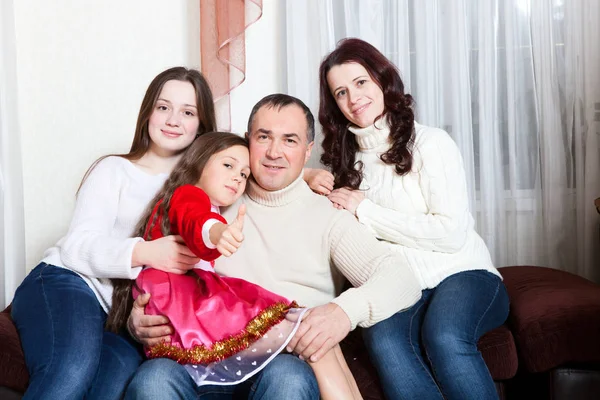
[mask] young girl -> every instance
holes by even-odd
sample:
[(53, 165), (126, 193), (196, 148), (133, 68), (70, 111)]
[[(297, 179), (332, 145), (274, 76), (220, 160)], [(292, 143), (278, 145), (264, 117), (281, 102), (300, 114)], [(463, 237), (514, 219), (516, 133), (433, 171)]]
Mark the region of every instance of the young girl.
[[(508, 297), (500, 275), (493, 265), (486, 245), (475, 230), (467, 199), (465, 174), (459, 149), (445, 131), (421, 125), (414, 121), (411, 96), (404, 92), (404, 86), (395, 66), (370, 44), (358, 39), (345, 39), (323, 61), (320, 67), (320, 99), (319, 118), (324, 132), (322, 163), (332, 169), (334, 177), (326, 177), (327, 173), (310, 172), (313, 188), (327, 195), (337, 207), (348, 210), (375, 235), (404, 258), (417, 274), (422, 286), (422, 298), (413, 307), (402, 311), (364, 331), (364, 338), (387, 398), (468, 399), (497, 399), (494, 383), (477, 347), (477, 341), (486, 332), (502, 324), (508, 315)], [(337, 189), (330, 192), (333, 183)]]
[[(137, 233), (148, 240), (171, 234), (180, 234), (188, 248), (202, 260), (193, 272), (185, 275), (168, 273), (150, 268), (143, 270), (131, 287), (134, 297), (147, 292), (151, 293), (150, 301), (145, 310), (147, 314), (166, 315), (174, 329), (170, 343), (162, 342), (145, 349), (149, 358), (166, 357), (183, 364), (197, 385), (235, 385), (244, 381), (259, 371), (283, 350), (294, 334), (306, 309), (299, 309), (297, 304), (247, 281), (230, 277), (221, 277), (214, 272), (212, 261), (220, 255), (231, 256), (241, 244), (245, 205), (241, 204), (236, 220), (229, 225), (219, 213), (219, 207), (232, 205), (243, 193), (250, 173), (247, 140), (232, 133), (207, 133), (199, 138), (182, 158), (165, 184), (147, 210), (137, 229)], [(114, 322), (116, 327), (125, 325), (128, 312), (118, 312), (120, 308), (127, 308), (126, 292), (115, 292), (109, 322), (117, 312), (122, 318)], [(324, 387), (324, 398), (340, 399), (340, 389), (335, 389), (335, 396), (329, 395)], [(316, 363), (315, 373), (345, 373), (341, 371), (326, 371)], [(296, 313), (292, 318), (286, 319), (288, 313)]]
[(207, 83), (198, 71), (176, 66), (157, 75), (149, 85), (140, 108), (134, 138), (129, 153), (103, 157), (90, 168), (78, 192), (74, 212), (68, 233), (53, 247), (47, 250), (42, 261), (30, 273), (16, 291), (12, 307), (12, 317), (20, 335), (30, 379), (24, 398), (56, 398), (119, 399), (143, 357), (126, 333), (115, 334), (104, 330), (106, 314), (110, 308), (113, 288), (108, 278), (135, 279), (144, 264), (169, 271), (190, 269), (199, 261), (181, 242), (180, 238), (172, 236), (146, 242), (140, 237), (131, 237), (135, 226), (147, 204), (163, 184), (168, 175), (187, 147), (202, 133), (216, 129), (212, 95)]

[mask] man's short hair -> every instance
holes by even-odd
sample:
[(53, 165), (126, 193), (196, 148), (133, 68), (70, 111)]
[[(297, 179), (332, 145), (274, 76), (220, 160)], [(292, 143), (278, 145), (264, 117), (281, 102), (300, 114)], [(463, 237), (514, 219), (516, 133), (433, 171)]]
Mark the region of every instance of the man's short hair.
[(291, 105), (295, 105), (301, 108), (305, 115), (307, 124), (307, 135), (308, 143), (312, 142), (315, 136), (314, 117), (309, 108), (298, 98), (286, 94), (278, 93), (269, 95), (261, 99), (253, 108), (248, 120), (247, 132), (250, 134), (255, 114), (263, 107), (274, 108), (279, 111), (280, 109)]

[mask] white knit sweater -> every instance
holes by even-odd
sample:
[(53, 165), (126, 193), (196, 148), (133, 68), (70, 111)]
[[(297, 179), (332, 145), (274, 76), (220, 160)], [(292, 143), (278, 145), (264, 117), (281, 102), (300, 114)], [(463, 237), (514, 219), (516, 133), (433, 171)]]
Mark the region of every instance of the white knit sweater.
[(100, 161), (87, 178), (78, 195), (73, 216), (68, 232), (56, 245), (45, 252), (42, 262), (69, 269), (79, 274), (95, 293), (103, 309), (107, 312), (111, 305), (113, 287), (108, 278), (118, 278), (135, 279), (142, 267), (131, 267), (133, 248), (142, 238), (132, 238), (133, 231), (145, 208), (165, 182), (168, 174), (149, 175), (124, 158), (112, 156)]
[(411, 172), (400, 177), (391, 165), (384, 164), (378, 156), (389, 149), (388, 137), (390, 129), (383, 118), (374, 125), (364, 128), (350, 127), (350, 131), (354, 133), (359, 147), (355, 160), (364, 163), (363, 178), (360, 189), (365, 191), (366, 198), (357, 207), (357, 217), (369, 230), (402, 257), (403, 262), (409, 264), (417, 274), (423, 288), (434, 288), (444, 279), (455, 273), (468, 270), (485, 270), (500, 276), (493, 266), (488, 249), (474, 228), (474, 221), (469, 210), (465, 173), (459, 149), (449, 135), (443, 130), (415, 124), (415, 142), (413, 152), (414, 160)]
[[(312, 307), (333, 301), (341, 307), (349, 317), (353, 329), (357, 324), (364, 327), (370, 326), (412, 305), (420, 298), (421, 288), (417, 279), (401, 256), (391, 251), (375, 237), (347, 211), (335, 209), (327, 198), (313, 193), (300, 176), (296, 181), (280, 191), (271, 192), (263, 190), (253, 179), (249, 180), (246, 194), (235, 204), (224, 211), (223, 216), (230, 222), (236, 217), (240, 201), (248, 205), (243, 230), (245, 239), (238, 251), (229, 258), (221, 257), (216, 260), (215, 269), (218, 274), (246, 279), (282, 296), (295, 300), (301, 305)], [(342, 273), (355, 286), (335, 298), (340, 289)]]

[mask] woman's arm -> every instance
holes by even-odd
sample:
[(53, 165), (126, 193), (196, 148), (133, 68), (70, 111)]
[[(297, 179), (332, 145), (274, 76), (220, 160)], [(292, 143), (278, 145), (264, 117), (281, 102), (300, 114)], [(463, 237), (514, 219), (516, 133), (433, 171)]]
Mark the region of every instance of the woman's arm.
[(99, 278), (117, 278), (134, 279), (139, 273), (141, 266), (132, 265), (132, 256), (134, 248), (143, 239), (139, 238), (116, 237), (111, 235), (119, 210), (119, 195), (123, 184), (120, 160), (110, 156), (99, 162), (89, 175), (83, 184), (76, 199), (74, 212), (68, 233), (57, 245), (60, 249), (60, 257), (65, 266), (77, 272), (87, 276)]
[(381, 206), (368, 199), (362, 200), (356, 210), (357, 219), (364, 224), (379, 238), (413, 248), (452, 253), (460, 250), (466, 241), (467, 234), (472, 225), (472, 219), (469, 209), (465, 173), (459, 149), (447, 133), (441, 130), (431, 128), (414, 153), (419, 152), (422, 165), (415, 166), (419, 169), (419, 181), (422, 194), (428, 207), (428, 213), (410, 214)]
[(305, 168), (304, 170), (303, 177), (305, 181), (314, 192), (318, 194), (327, 195), (333, 190), (334, 186), (334, 177), (329, 171), (322, 169), (317, 169)]

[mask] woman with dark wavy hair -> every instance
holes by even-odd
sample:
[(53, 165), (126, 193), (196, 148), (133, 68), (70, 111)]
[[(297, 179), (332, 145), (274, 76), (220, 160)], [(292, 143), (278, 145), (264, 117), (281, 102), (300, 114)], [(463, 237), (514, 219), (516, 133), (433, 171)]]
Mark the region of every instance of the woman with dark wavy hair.
[(364, 331), (364, 338), (388, 399), (497, 399), (493, 380), (477, 348), (477, 341), (486, 332), (502, 324), (508, 315), (508, 296), (499, 273), (494, 267), (487, 247), (474, 228), (474, 221), (469, 210), (465, 173), (458, 147), (444, 130), (420, 125), (414, 119), (412, 96), (406, 93), (397, 68), (373, 46), (359, 39), (345, 39), (325, 58), (320, 67), (320, 98), (319, 119), (324, 132), (322, 163), (334, 173), (307, 171), (311, 187), (329, 198), (336, 207), (348, 210), (376, 236), (402, 255), (422, 283), (422, 299), (409, 309), (401, 310), (391, 317)]

